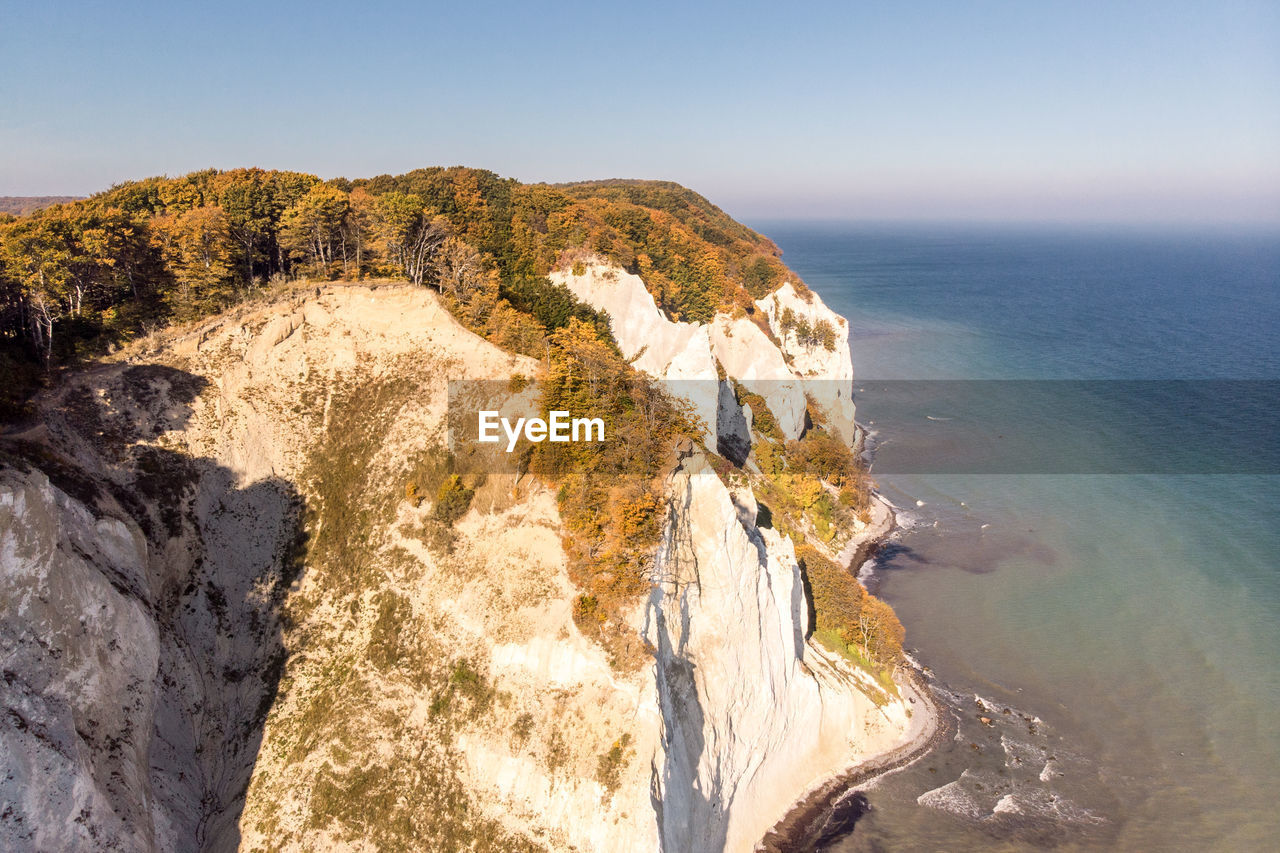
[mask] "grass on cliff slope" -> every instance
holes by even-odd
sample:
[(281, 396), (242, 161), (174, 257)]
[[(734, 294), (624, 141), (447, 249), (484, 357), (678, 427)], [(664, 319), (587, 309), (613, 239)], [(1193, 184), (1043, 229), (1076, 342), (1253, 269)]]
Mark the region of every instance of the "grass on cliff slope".
[[(310, 498), (307, 582), (290, 596), (285, 641), (291, 653), (268, 724), (268, 734), (249, 795), (251, 828), (279, 845), (311, 845), (321, 838), (389, 850), (533, 851), (543, 848), (486, 817), (459, 772), (462, 761), (453, 743), (458, 730), (483, 721), (499, 699), (482, 660), (457, 656), (447, 624), (438, 616), (414, 612), (413, 602), (400, 585), (421, 567), (385, 542), (409, 481), (430, 495), (452, 484), (448, 455), (438, 448), (421, 448), (405, 458), (396, 457), (396, 432), (408, 406), (417, 405), (436, 365), (425, 357), (368, 381), (338, 380), (328, 400), (328, 422), (317, 440), (302, 479)], [(319, 432), (324, 423), (325, 393), (306, 395), (307, 404), (295, 416), (307, 419)], [(302, 802), (301, 825), (281, 804)], [(419, 700), (430, 706), (426, 714), (412, 713)]]
[(815, 631), (813, 635), (816, 640), (829, 650), (839, 655), (873, 678), (881, 691), (868, 690), (859, 684), (861, 690), (878, 708), (887, 705), (891, 697), (899, 697), (899, 692), (896, 684), (892, 678), (891, 670), (872, 661), (857, 644), (845, 641), (838, 632), (828, 628)]

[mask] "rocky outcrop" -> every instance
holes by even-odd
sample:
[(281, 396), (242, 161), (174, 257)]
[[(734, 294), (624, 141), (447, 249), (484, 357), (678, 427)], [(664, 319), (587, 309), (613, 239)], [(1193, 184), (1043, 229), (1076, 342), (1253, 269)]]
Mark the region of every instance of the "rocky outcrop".
[(745, 317), (734, 319), (724, 314), (717, 314), (709, 327), (710, 339), (714, 354), (728, 376), (734, 378), (750, 391), (764, 398), (784, 437), (789, 440), (798, 439), (805, 429), (805, 400), (803, 386), (787, 365), (782, 353), (758, 326)]
[[(804, 389), (826, 412), (830, 427), (851, 446), (856, 440), (855, 407), (852, 395), (853, 368), (850, 350), (848, 321), (829, 309), (818, 294), (807, 290), (802, 295), (791, 282), (786, 282), (774, 292), (757, 301), (756, 305), (768, 320), (769, 325), (792, 372), (804, 380)], [(826, 325), (833, 332), (830, 350), (823, 343), (812, 340), (801, 341), (798, 331), (801, 323), (811, 330)], [(784, 329), (783, 316), (789, 316), (791, 323)]]
[(700, 324), (669, 321), (658, 308), (641, 278), (616, 267), (594, 262), (585, 265), (580, 276), (568, 270), (553, 272), (550, 279), (564, 285), (580, 299), (609, 314), (613, 322), (612, 328), (624, 357), (639, 369), (651, 375), (672, 379), (714, 379), (716, 374), (704, 328)]
[(638, 370), (666, 382), (670, 391), (692, 403), (697, 414), (707, 426), (707, 437), (713, 445), (717, 430), (719, 403), (719, 382), (707, 327), (700, 324), (670, 321), (666, 318), (640, 278), (617, 267), (597, 262), (584, 264), (579, 276), (568, 270), (553, 272), (550, 279), (565, 286), (581, 300), (609, 315), (613, 333), (625, 358)]
[(96, 514), (36, 470), (0, 469), (0, 664), (3, 668), (0, 697), (6, 715), (0, 723), (0, 799), (5, 805), (0, 825), (0, 847), (9, 850), (153, 850), (157, 836), (152, 822), (150, 752), (161, 639), (146, 599), (148, 548), (136, 523)]
[(906, 706), (894, 700), (879, 708), (870, 696), (880, 693), (868, 676), (844, 664), (807, 639), (808, 606), (792, 543), (772, 529), (756, 527), (756, 506), (748, 488), (732, 494), (699, 453), (685, 458), (671, 478), (672, 503), (643, 629), (655, 649), (655, 678), (662, 715), (661, 747), (653, 762), (663, 851), (749, 851), (803, 791), (866, 755), (872, 755), (900, 741), (906, 728)]
[[(731, 441), (741, 419), (724, 410), (725, 382), (717, 382), (718, 371), (765, 399), (786, 439), (798, 438), (805, 428), (806, 392), (823, 408), (835, 433), (852, 445), (856, 435), (847, 321), (827, 308), (817, 295), (807, 291), (803, 297), (790, 281), (755, 303), (774, 339), (748, 317), (717, 314), (708, 325), (667, 320), (639, 277), (599, 260), (584, 263), (577, 274), (565, 269), (551, 273), (552, 280), (567, 287), (581, 300), (610, 316), (612, 330), (624, 356), (639, 370), (667, 382), (670, 392), (689, 400), (708, 426), (708, 436)], [(813, 328), (825, 322), (834, 330), (832, 349), (800, 340), (794, 329), (782, 329), (782, 317), (786, 311)]]

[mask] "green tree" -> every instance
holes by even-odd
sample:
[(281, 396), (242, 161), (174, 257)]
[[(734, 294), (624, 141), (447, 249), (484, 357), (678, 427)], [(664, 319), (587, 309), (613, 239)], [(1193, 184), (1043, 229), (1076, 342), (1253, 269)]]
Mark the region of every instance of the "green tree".
[(274, 224), (273, 211), (273, 194), (263, 171), (258, 168), (220, 174), (217, 183), (217, 195), (219, 204), (225, 215), (229, 231), (241, 248), (245, 285), (252, 286), (257, 256), (269, 243)]
[(813, 335), (814, 343), (820, 345), (828, 352), (834, 351), (836, 342), (836, 333), (832, 324), (827, 319), (821, 319), (816, 322), (813, 327)]

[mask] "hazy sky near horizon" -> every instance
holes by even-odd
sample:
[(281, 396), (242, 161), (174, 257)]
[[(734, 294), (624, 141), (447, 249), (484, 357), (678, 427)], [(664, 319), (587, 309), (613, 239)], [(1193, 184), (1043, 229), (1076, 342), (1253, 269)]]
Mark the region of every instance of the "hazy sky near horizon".
[(629, 177), (670, 179), (691, 186), (739, 218), (983, 219), (1280, 222), (1280, 4), (1255, 0), (1094, 2), (589, 3), (383, 2), (30, 2), (0, 0), (0, 195), (88, 194), (129, 178), (249, 165), (358, 177), (435, 165), (477, 165), (525, 181)]

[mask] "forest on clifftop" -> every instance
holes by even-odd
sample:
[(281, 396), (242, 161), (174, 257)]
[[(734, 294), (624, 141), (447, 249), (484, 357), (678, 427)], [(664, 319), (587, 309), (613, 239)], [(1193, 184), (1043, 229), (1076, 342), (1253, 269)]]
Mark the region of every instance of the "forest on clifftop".
[(670, 318), (708, 321), (717, 308), (747, 303), (774, 288), (786, 273), (775, 244), (735, 221), (698, 194), (670, 182), (608, 181), (563, 185), (525, 184), (479, 169), (436, 167), (367, 179), (322, 181), (312, 174), (256, 169), (206, 170), (175, 178), (157, 177), (124, 183), (86, 199), (42, 207), (17, 217), (0, 213), (0, 365), (28, 382), (11, 384), (3, 404), (14, 405), (17, 385), (33, 382), (31, 366), (53, 367), (118, 346), (154, 328), (214, 313), (276, 281), (293, 278), (319, 280), (394, 277), (453, 291), (495, 281), (508, 303), (547, 301), (543, 277), (574, 251), (603, 256), (640, 275)]

